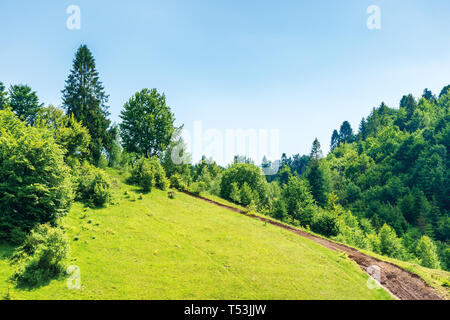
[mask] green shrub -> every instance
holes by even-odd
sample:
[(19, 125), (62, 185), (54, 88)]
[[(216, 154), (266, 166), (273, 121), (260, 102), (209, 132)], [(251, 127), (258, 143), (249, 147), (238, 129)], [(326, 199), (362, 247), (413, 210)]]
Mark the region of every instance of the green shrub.
[(275, 200), (273, 204), (273, 214), (272, 214), (274, 218), (279, 220), (282, 221), (286, 219), (287, 217), (287, 208), (285, 202), (281, 200)]
[(113, 141), (110, 149), (108, 155), (108, 165), (113, 168), (119, 168), (122, 160), (122, 153), (123, 153), (122, 149), (120, 145), (117, 141)]
[(140, 169), (142, 169), (141, 176), (139, 182), (139, 184), (144, 192), (150, 192), (155, 183), (155, 179), (153, 173), (153, 171), (149, 166), (145, 165)]
[(153, 157), (149, 159), (152, 166), (154, 169), (155, 187), (161, 190), (166, 190), (168, 189), (170, 185), (170, 181), (169, 180), (166, 176), (165, 171), (160, 162), (158, 158), (154, 157)]
[(187, 189), (187, 187), (185, 183), (183, 181), (181, 177), (177, 172), (170, 177), (170, 187), (174, 188), (178, 190), (183, 191)]
[(9, 234), (9, 238), (8, 239), (10, 243), (15, 244), (22, 244), (27, 235), (27, 232), (23, 231), (22, 228), (18, 227), (13, 227), (15, 228), (12, 228)]
[(106, 169), (108, 166), (108, 161), (105, 156), (104, 154), (101, 154), (98, 161), (98, 167), (102, 169)]
[(252, 189), (250, 187), (247, 183), (245, 181), (240, 190), (240, 203), (245, 206), (248, 206), (251, 202), (255, 200), (255, 196)]
[(72, 162), (75, 160), (81, 160), (87, 156), (89, 144), (91, 140), (88, 129), (82, 125), (82, 123), (76, 120), (73, 114), (67, 115), (64, 114), (64, 110), (50, 106), (39, 110), (35, 126), (41, 128), (45, 128), (51, 131), (57, 144), (64, 150), (66, 163)]
[(17, 234), (30, 231), (35, 225), (54, 221), (68, 209), (73, 198), (71, 177), (69, 168), (64, 162), (64, 151), (56, 144), (52, 134), (46, 129), (40, 129), (28, 126), (17, 118), (10, 109), (0, 110), (0, 237), (9, 241), (11, 231)]
[(372, 247), (369, 241), (362, 231), (358, 228), (352, 228), (348, 226), (344, 226), (340, 227), (340, 233), (333, 239), (338, 241), (358, 248), (370, 250)]
[(78, 199), (87, 203), (92, 204), (96, 206), (102, 206), (106, 204), (111, 198), (111, 185), (107, 175), (103, 170), (84, 162), (82, 166), (79, 171), (78, 181), (77, 196)]
[(295, 176), (290, 176), (287, 184), (283, 187), (282, 194), (282, 198), (286, 205), (287, 211), (289, 215), (298, 220), (302, 226), (311, 225), (311, 220), (315, 209), (314, 200), (312, 195), (310, 192), (306, 181)]
[(440, 268), (440, 264), (436, 246), (431, 239), (427, 236), (422, 236), (416, 247), (416, 254), (419, 260), (421, 265), (429, 268), (433, 268), (437, 269)]
[(165, 190), (169, 187), (170, 183), (165, 174), (164, 168), (161, 166), (160, 161), (155, 157), (149, 158), (140, 158), (133, 164), (133, 168), (131, 170), (131, 176), (129, 182), (139, 185), (144, 191), (149, 192), (154, 187)]
[(375, 233), (370, 233), (365, 235), (370, 245), (371, 250), (372, 250), (376, 253), (381, 254), (381, 248), (380, 240), (377, 234)]
[(299, 222), (302, 227), (311, 226), (313, 218), (318, 209), (318, 207), (312, 204), (309, 204), (305, 205), (299, 201), (297, 204), (296, 212), (295, 212), (294, 216)]
[(312, 220), (311, 229), (315, 232), (319, 234), (323, 235), (327, 237), (336, 236), (339, 234), (338, 217), (333, 213), (326, 210), (319, 210), (314, 216)]
[[(235, 163), (223, 173), (220, 186), (220, 196), (226, 199), (233, 201), (231, 198), (232, 182), (236, 183), (241, 192), (241, 204), (246, 205), (250, 204), (251, 200), (255, 201), (257, 205), (264, 206), (268, 205), (268, 192), (267, 194), (268, 185), (265, 177), (261, 169), (253, 164), (243, 163)], [(247, 186), (245, 189), (251, 189), (249, 190), (242, 191), (245, 182)], [(244, 192), (244, 200), (242, 197)]]
[(68, 256), (69, 249), (67, 240), (63, 231), (59, 228), (52, 227), (48, 224), (36, 226), (26, 238), (24, 242), (14, 253), (11, 259), (11, 263), (16, 267), (11, 278), (14, 282), (15, 280), (19, 286), (27, 286), (32, 287), (50, 280), (60, 275), (65, 271), (65, 267), (64, 263)]
[(206, 183), (202, 181), (200, 182), (196, 182), (192, 183), (189, 189), (190, 189), (190, 193), (191, 192), (194, 194), (199, 195), (203, 192), (206, 191), (207, 187)]
[(239, 188), (237, 183), (235, 182), (233, 182), (231, 186), (230, 199), (234, 202), (239, 204), (240, 202), (241, 204), (241, 191)]
[(398, 238), (395, 232), (391, 227), (385, 224), (380, 228), (378, 235), (380, 246), (380, 253), (388, 256), (401, 259), (404, 253), (404, 249), (401, 243), (401, 239)]

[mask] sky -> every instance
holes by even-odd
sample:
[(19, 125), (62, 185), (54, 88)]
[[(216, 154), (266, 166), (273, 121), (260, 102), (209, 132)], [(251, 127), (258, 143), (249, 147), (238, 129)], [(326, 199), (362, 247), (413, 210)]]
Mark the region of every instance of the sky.
[[(318, 137), (325, 155), (329, 149), (331, 134), (347, 119), (356, 131), (360, 120), (383, 101), (389, 106), (397, 108), (402, 95), (411, 93), (418, 98), (427, 87), (437, 94), (450, 82), (450, 43), (448, 36), (450, 29), (450, 0), (423, 0), (267, 1), (263, 0), (167, 1), (86, 1), (76, 0), (40, 1), (2, 1), (0, 5), (0, 80), (7, 86), (21, 83), (30, 85), (44, 104), (61, 105), (61, 93), (70, 70), (76, 49), (85, 43), (94, 55), (99, 73), (109, 99), (111, 121), (119, 123), (122, 106), (136, 92), (144, 88), (155, 88), (166, 95), (167, 103), (175, 114), (177, 126), (184, 124), (185, 135), (196, 162), (203, 153), (220, 148), (226, 151), (216, 155), (220, 164), (226, 164), (232, 155), (227, 148), (227, 130), (255, 130), (258, 134), (258, 145), (266, 143), (260, 132), (266, 132), (275, 142), (268, 142), (271, 153), (302, 154), (309, 153), (314, 138)], [(69, 29), (66, 22), (70, 16), (66, 11), (71, 4), (80, 7), (80, 29)], [(373, 15), (366, 12), (370, 4), (380, 8), (380, 29), (369, 29), (366, 21)]]

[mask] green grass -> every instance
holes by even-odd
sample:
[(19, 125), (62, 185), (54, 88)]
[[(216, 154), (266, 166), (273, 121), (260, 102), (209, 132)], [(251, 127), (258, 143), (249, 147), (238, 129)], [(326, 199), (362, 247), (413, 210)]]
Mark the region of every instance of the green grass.
[[(155, 190), (142, 196), (136, 188), (125, 184), (122, 178), (116, 175), (114, 185), (115, 200), (113, 205), (100, 209), (89, 209), (76, 202), (64, 221), (71, 247), (71, 264), (80, 266), (82, 288), (78, 290), (67, 290), (65, 279), (53, 280), (47, 285), (29, 290), (22, 290), (10, 287), (11, 299), (392, 299), (384, 289), (369, 290), (366, 285), (368, 276), (352, 261), (345, 257), (290, 232), (178, 192), (175, 199), (169, 199), (166, 192)], [(8, 292), (7, 278), (12, 271), (7, 259), (14, 248), (0, 244), (0, 299)]]
[[(421, 266), (416, 264), (395, 259), (377, 254), (371, 251), (365, 250), (346, 244), (345, 245), (352, 247), (366, 254), (384, 261), (390, 262), (419, 276), (429, 285), (435, 289), (439, 294), (447, 300), (450, 300), (450, 273), (444, 270), (432, 269)], [(240, 206), (216, 196), (205, 193), (201, 196), (215, 201), (219, 203), (243, 210), (247, 210), (244, 207)], [(267, 215), (252, 212), (252, 214), (274, 221), (280, 222), (279, 221)], [(297, 226), (293, 226), (301, 230), (306, 231), (316, 236), (324, 238), (324, 237), (304, 228)], [(291, 225), (293, 224), (285, 223), (287, 225)], [(335, 241), (339, 243), (341, 242)]]

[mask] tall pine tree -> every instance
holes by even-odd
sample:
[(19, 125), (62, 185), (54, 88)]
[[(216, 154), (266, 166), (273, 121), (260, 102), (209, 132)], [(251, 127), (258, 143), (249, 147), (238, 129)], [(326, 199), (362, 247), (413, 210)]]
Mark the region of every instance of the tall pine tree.
[(313, 160), (317, 161), (323, 157), (323, 153), (322, 152), (320, 143), (316, 137), (315, 139), (313, 142), (313, 143), (310, 155), (310, 159)]
[(340, 129), (339, 134), (340, 142), (345, 143), (349, 143), (353, 142), (354, 136), (353, 129), (352, 129), (350, 124), (348, 121), (344, 121), (341, 126)]
[(339, 134), (337, 130), (334, 130), (332, 134), (330, 148), (331, 152), (332, 151), (337, 147), (338, 147), (340, 138)]
[(323, 156), (320, 144), (317, 138), (316, 138), (313, 143), (310, 155), (310, 159), (307, 170), (305, 176), (308, 181), (310, 187), (311, 193), (316, 201), (320, 206), (326, 206), (330, 185), (328, 179), (324, 170), (319, 161)]
[(108, 128), (111, 122), (107, 118), (109, 115), (107, 103), (109, 96), (105, 94), (103, 86), (99, 79), (99, 75), (96, 69), (94, 57), (86, 45), (81, 45), (77, 51), (73, 63), (73, 67), (67, 79), (65, 88), (62, 92), (63, 96), (63, 106), (67, 113), (72, 115), (86, 127), (87, 127), (91, 136), (91, 140), (89, 148), (91, 160), (95, 163), (97, 163), (104, 148), (108, 149), (108, 147), (112, 139), (110, 134), (108, 134)]

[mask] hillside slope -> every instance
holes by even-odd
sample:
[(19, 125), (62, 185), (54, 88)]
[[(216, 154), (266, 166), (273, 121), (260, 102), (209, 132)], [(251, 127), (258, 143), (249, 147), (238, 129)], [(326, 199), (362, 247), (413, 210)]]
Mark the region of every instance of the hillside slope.
[[(115, 177), (115, 204), (102, 209), (89, 209), (77, 202), (64, 221), (71, 244), (72, 265), (80, 266), (82, 288), (78, 290), (67, 290), (65, 279), (55, 280), (44, 286), (28, 290), (10, 289), (11, 299), (392, 299), (384, 289), (369, 289), (366, 284), (368, 277), (357, 265), (346, 257), (290, 232), (177, 192), (175, 199), (169, 199), (166, 192), (154, 190), (149, 194), (141, 194), (133, 187), (125, 184)], [(4, 297), (8, 289), (7, 278), (11, 271), (7, 259), (13, 248), (3, 245), (0, 249), (0, 296)]]

